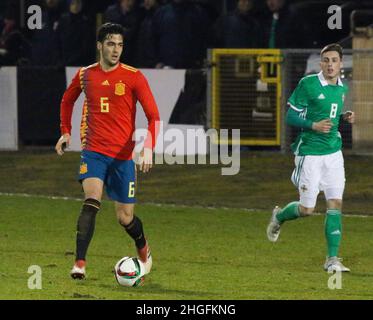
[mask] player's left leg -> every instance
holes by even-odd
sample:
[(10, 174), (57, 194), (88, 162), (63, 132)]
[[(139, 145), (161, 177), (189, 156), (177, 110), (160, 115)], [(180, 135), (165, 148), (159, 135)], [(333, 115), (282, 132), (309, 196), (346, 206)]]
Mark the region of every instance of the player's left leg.
[(342, 236), (342, 201), (345, 183), (345, 178), (343, 161), (343, 157), (341, 152), (333, 154), (327, 156), (325, 165), (326, 169), (322, 181), (325, 197), (327, 201), (327, 210), (325, 220), (325, 234), (327, 245), (327, 249), (328, 255), (324, 267), (325, 271), (351, 271), (341, 263), (341, 259), (338, 257)]
[(351, 271), (341, 263), (341, 259), (338, 257), (342, 236), (342, 199), (327, 199), (327, 210), (325, 220), (325, 235), (327, 243), (327, 251), (328, 253), (326, 261), (324, 265), (324, 271), (338, 271), (347, 272)]
[(134, 213), (134, 208), (136, 200), (135, 196), (136, 182), (135, 163), (131, 160), (115, 160), (109, 170), (109, 171), (106, 183), (106, 190), (109, 197), (115, 201), (115, 208), (118, 221), (124, 228), (130, 237), (134, 240), (138, 255), (140, 259), (145, 265), (146, 273), (149, 273), (152, 265), (152, 258), (150, 252), (150, 248), (144, 234), (142, 221)]
[(142, 221), (134, 213), (134, 204), (130, 204), (115, 202), (115, 206), (117, 218), (119, 223), (123, 226), (128, 235), (134, 240), (137, 251), (139, 258), (143, 263), (145, 267), (146, 273), (149, 273), (152, 265), (152, 259), (150, 251), (150, 247), (145, 237), (144, 232)]

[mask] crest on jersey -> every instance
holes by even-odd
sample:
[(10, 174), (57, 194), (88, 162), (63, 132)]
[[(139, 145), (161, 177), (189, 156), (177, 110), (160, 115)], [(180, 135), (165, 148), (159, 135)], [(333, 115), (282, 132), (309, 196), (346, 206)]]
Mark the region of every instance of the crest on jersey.
[(343, 93), (342, 98), (343, 103), (345, 99), (345, 95)]
[(121, 83), (116, 83), (115, 86), (115, 94), (120, 96), (125, 94), (125, 84), (120, 82)]
[(82, 163), (80, 166), (80, 172), (78, 173), (83, 174), (84, 174), (88, 172), (87, 163)]

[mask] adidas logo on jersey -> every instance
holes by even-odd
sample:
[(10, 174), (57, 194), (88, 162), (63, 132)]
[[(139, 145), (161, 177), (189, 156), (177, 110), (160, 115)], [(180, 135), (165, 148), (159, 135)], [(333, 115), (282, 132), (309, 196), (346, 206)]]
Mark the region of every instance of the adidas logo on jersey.
[(107, 86), (109, 86), (110, 85), (108, 81), (109, 80), (104, 80), (106, 81), (102, 82), (102, 85)]
[(331, 235), (340, 235), (341, 234), (340, 230), (336, 230), (332, 232)]
[(318, 97), (318, 99), (325, 99), (325, 96), (321, 93)]

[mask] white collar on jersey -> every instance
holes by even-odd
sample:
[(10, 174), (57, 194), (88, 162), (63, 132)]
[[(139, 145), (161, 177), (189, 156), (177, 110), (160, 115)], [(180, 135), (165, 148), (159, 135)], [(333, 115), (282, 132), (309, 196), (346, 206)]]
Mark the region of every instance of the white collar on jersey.
[[(328, 83), (325, 78), (321, 70), (318, 74), (318, 77), (320, 82), (322, 86), (327, 86), (328, 84)], [(337, 83), (339, 86), (343, 86), (343, 84), (340, 78), (341, 77), (338, 77), (337, 82)]]

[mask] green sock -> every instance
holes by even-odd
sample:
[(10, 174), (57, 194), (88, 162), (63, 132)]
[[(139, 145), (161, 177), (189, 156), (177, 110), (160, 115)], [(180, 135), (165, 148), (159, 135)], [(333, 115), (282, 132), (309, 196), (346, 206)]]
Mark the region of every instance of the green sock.
[(295, 201), (297, 202), (292, 202), (286, 205), (276, 216), (276, 218), (279, 222), (281, 224), (286, 221), (297, 219), (300, 216), (298, 206), (299, 208), (299, 202)]
[(325, 223), (325, 234), (327, 242), (328, 252), (328, 256), (331, 257), (338, 256), (338, 252), (341, 240), (342, 232), (342, 223), (341, 214), (340, 210), (336, 209), (328, 209), (326, 214)]

